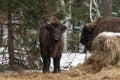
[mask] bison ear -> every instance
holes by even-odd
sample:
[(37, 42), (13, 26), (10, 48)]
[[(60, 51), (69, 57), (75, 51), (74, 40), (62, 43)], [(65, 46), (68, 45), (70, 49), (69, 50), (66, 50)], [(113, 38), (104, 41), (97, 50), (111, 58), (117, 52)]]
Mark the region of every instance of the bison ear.
[(62, 25), (62, 30), (64, 33), (67, 28), (66, 26)]

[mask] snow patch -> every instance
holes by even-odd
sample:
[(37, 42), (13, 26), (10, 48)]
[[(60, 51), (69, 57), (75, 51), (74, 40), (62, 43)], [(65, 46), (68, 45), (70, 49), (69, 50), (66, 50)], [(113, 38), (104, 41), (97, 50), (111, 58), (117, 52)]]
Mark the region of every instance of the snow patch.
[[(61, 59), (60, 63), (61, 69), (66, 68), (67, 71), (70, 67), (78, 66), (77, 65), (84, 62), (86, 54), (74, 53), (63, 53)], [(53, 59), (51, 57), (51, 63), (50, 67), (53, 68)], [(87, 56), (88, 57), (91, 55), (88, 53)]]
[(103, 32), (98, 35), (101, 36), (99, 35), (105, 36), (103, 35), (110, 36), (120, 36), (120, 33), (110, 32)]

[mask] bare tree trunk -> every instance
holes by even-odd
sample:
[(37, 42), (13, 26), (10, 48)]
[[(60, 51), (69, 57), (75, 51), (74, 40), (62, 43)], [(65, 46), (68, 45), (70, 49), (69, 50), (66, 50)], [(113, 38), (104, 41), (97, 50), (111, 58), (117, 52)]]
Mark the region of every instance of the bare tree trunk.
[(2, 46), (3, 38), (2, 39), (3, 33), (3, 25), (4, 23), (1, 17), (0, 19), (0, 48)]
[(8, 3), (8, 49), (9, 57), (9, 61), (10, 69), (13, 69), (14, 68), (13, 64), (14, 66), (14, 53), (13, 40), (13, 34), (12, 21), (12, 0), (9, 0)]
[(63, 9), (64, 13), (66, 13), (66, 9), (64, 0), (60, 0), (61, 5)]
[(90, 0), (89, 11), (90, 14), (89, 15), (90, 21), (93, 21), (92, 14), (92, 0)]
[(98, 2), (97, 0), (93, 0), (93, 4), (94, 3), (97, 14), (97, 17), (101, 15), (100, 14)]
[[(93, 18), (100, 16), (100, 12), (98, 2), (97, 0), (90, 0), (89, 7), (89, 17), (91, 22), (95, 19)], [(96, 12), (96, 13), (95, 14), (95, 12)]]
[(112, 16), (112, 0), (102, 0), (103, 6), (103, 14), (101, 15), (106, 16)]

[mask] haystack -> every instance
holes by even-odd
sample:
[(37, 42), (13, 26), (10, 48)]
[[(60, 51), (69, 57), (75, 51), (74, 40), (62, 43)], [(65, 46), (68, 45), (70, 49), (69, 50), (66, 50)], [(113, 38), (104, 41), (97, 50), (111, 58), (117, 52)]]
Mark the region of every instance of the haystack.
[(84, 67), (86, 67), (85, 69), (89, 71), (87, 72), (91, 72), (94, 73), (100, 71), (103, 67), (114, 66), (120, 66), (118, 63), (120, 63), (120, 38), (117, 34), (117, 36), (112, 34), (113, 35), (106, 34), (108, 33), (102, 32), (104, 33), (101, 33), (94, 39), (92, 47), (93, 49), (92, 54), (83, 64)]

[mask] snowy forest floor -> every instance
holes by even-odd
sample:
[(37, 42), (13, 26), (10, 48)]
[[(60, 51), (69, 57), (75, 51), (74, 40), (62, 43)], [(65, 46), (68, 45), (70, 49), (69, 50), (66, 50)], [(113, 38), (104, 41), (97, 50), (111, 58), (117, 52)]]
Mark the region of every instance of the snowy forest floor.
[(60, 73), (52, 74), (54, 73), (48, 73), (44, 74), (40, 72), (35, 71), (37, 72), (22, 73), (18, 73), (14, 72), (10, 73), (1, 73), (0, 76), (0, 80), (120, 80), (120, 67), (115, 66), (111, 67), (104, 68), (100, 71), (94, 74), (92, 73), (88, 73), (85, 71), (80, 69), (80, 65), (77, 65), (77, 67), (75, 67), (67, 71), (63, 71)]

